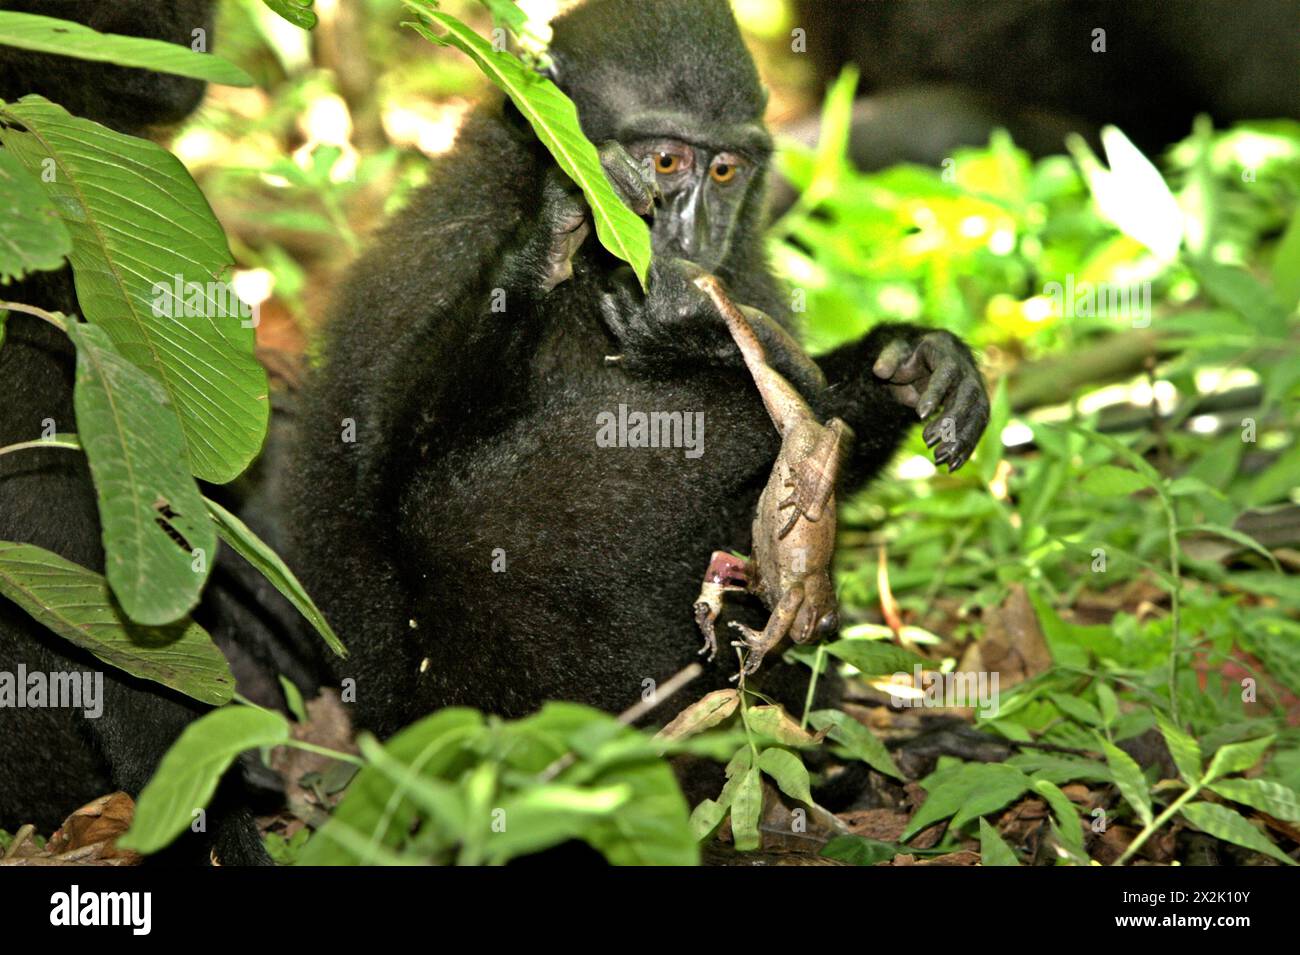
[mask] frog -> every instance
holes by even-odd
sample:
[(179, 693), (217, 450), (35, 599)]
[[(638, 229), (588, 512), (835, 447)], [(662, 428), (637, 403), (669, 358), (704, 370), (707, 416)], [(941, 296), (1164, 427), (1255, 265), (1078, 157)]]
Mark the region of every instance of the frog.
[[(746, 651), (736, 680), (755, 674), (766, 656), (787, 637), (796, 644), (806, 644), (835, 635), (839, 628), (838, 604), (830, 571), (836, 540), (836, 482), (854, 437), (851, 427), (837, 417), (821, 422), (803, 395), (769, 363), (757, 326), (774, 321), (758, 310), (733, 304), (715, 276), (698, 272), (692, 281), (714, 302), (744, 360), (770, 418), (781, 438), (780, 448), (757, 505), (752, 524), (752, 553), (748, 558), (725, 551), (713, 551), (693, 608), (695, 621), (705, 641), (699, 652), (714, 660), (719, 646), (715, 625), (728, 592), (745, 592), (756, 596), (770, 612), (762, 631), (733, 620), (730, 624), (741, 636), (731, 644)], [(821, 373), (803, 350), (809, 380)]]

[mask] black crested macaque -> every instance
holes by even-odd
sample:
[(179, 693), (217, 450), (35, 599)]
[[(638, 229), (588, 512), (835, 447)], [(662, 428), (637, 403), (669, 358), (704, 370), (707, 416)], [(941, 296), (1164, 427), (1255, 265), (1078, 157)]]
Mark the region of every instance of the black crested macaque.
[[(47, 630), (6, 599), (0, 597), (0, 672), (103, 674), (103, 693), (97, 717), (69, 708), (0, 708), (0, 830), (31, 822), (47, 835), (81, 804), (119, 788), (137, 797), (166, 749), (205, 706), (108, 666)], [(143, 135), (149, 127), (177, 122), (199, 105), (205, 84), (175, 76), (0, 47), (0, 98), (9, 101), (37, 92), (75, 113), (129, 134)], [(23, 450), (0, 458), (0, 539), (32, 543), (102, 573), (104, 561), (95, 495), (85, 456), (65, 450)], [(76, 357), (66, 336), (36, 318), (11, 312), (0, 354), (0, 446), (38, 438), (49, 420), (59, 432), (76, 432), (72, 395)], [(110, 4), (61, 0), (0, 0), (0, 8), (76, 20), (102, 31), (148, 37), (190, 46), (197, 28), (212, 37), (212, 0), (115, 0)], [(206, 832), (183, 836), (163, 857), (177, 862), (206, 862), (213, 851), (224, 864), (269, 862), (253, 822), (234, 778), (225, 784), (208, 813)], [(40, 273), (0, 290), (1, 298), (79, 314), (70, 269), (60, 271)], [(256, 624), (250, 613), (236, 620), (232, 609), (243, 598), (220, 582), (225, 570), (218, 564), (205, 596), (209, 627), (216, 636)]]
[[(786, 296), (770, 273), (763, 251), (763, 197), (771, 144), (763, 122), (766, 95), (726, 0), (595, 0), (553, 22), (554, 77), (576, 102), (584, 131), (598, 145), (611, 180), (635, 210), (656, 202), (649, 294), (592, 239), (580, 243), (576, 193), (514, 111), (495, 98), (466, 119), (454, 150), (434, 163), (429, 181), (355, 267), (325, 332), (322, 364), (310, 384), (291, 487), (294, 565), (353, 651), (338, 676), (355, 680), (358, 723), (384, 735), (440, 707), (461, 703), (516, 717), (551, 699), (577, 700), (617, 712), (697, 657), (699, 642), (691, 607), (713, 547), (748, 551), (750, 519), (779, 449), (779, 440), (720, 314), (690, 280), (684, 259), (718, 275), (735, 301), (772, 316), (762, 336), (769, 361), (807, 395), (820, 420), (840, 417), (857, 433), (842, 489), (860, 486), (885, 464), (920, 414), (938, 461), (956, 468), (967, 459), (988, 421), (983, 382), (967, 348), (951, 335), (908, 325), (887, 325), (819, 360), (825, 388), (781, 359), (794, 346)], [(668, 447), (688, 429), (655, 431), (659, 441), (644, 442), (630, 429), (611, 443), (600, 422), (656, 412), (704, 426), (697, 447)], [(723, 654), (690, 692), (726, 685), (737, 663)], [(785, 669), (772, 660), (755, 679), (777, 689)]]

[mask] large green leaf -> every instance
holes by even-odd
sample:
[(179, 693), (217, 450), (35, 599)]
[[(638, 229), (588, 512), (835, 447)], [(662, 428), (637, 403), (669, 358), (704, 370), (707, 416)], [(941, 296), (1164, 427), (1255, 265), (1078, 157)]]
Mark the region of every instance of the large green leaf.
[[(19, 103), (0, 106), (0, 140), (33, 175), (50, 158), (55, 173), (46, 186), (72, 238), (71, 262), (83, 316), (106, 330), (120, 354), (158, 379), (180, 418), (193, 474), (219, 484), (237, 476), (260, 451), (268, 415), (266, 374), (253, 357), (253, 331), (241, 319), (229, 285), (223, 283), (233, 264), (224, 234), (200, 191), (178, 160), (159, 146), (75, 117), (39, 96), (28, 96)], [(164, 292), (181, 284), (185, 307), (167, 301)]]
[(280, 557), (237, 517), (219, 504), (205, 497), (204, 499), (209, 515), (222, 539), (253, 566), (264, 577), (310, 622), (331, 649), (340, 657), (346, 657), (348, 651), (300, 582)]
[(839, 639), (825, 644), (825, 651), (853, 666), (865, 675), (891, 675), (895, 673), (912, 674), (916, 665), (927, 666), (927, 661), (918, 655), (895, 644), (889, 642), (848, 637)]
[(313, 0), (265, 0), (266, 5), (278, 15), (299, 28), (306, 30), (314, 29), (318, 21), (317, 15), (310, 9), (312, 4)]
[(235, 683), (225, 659), (202, 627), (188, 619), (163, 627), (147, 627), (131, 622), (114, 604), (105, 577), (33, 545), (0, 541), (0, 592), (42, 624), (99, 659), (134, 676), (157, 682), (206, 703), (218, 705), (231, 700)]
[(1204, 832), (1219, 839), (1259, 852), (1288, 865), (1297, 865), (1244, 817), (1228, 807), (1208, 802), (1196, 802), (1184, 806), (1181, 811), (1182, 816), (1193, 825)]
[(20, 277), (29, 272), (59, 268), (71, 249), (71, 239), (56, 210), (43, 189), (14, 156), (0, 149), (0, 236), (0, 284)]
[(78, 22), (19, 12), (0, 11), (0, 44), (28, 50), (132, 67), (235, 86), (253, 86), (253, 79), (236, 65), (211, 54), (195, 52), (185, 46), (153, 39), (102, 33)]
[(1221, 780), (1211, 783), (1209, 788), (1219, 795), (1231, 800), (1260, 810), (1281, 820), (1295, 823), (1300, 822), (1300, 795), (1294, 790), (1271, 780), (1234, 778)]
[(1176, 766), (1183, 779), (1190, 785), (1196, 785), (1202, 777), (1202, 754), (1198, 742), (1175, 724), (1162, 712), (1156, 711), (1155, 718)]
[(574, 104), (553, 82), (533, 72), (513, 54), (495, 51), (489, 43), (457, 19), (436, 9), (428, 0), (405, 0), (407, 5), (448, 31), (441, 36), (423, 23), (410, 24), (419, 34), (439, 45), (455, 47), (470, 56), (489, 79), (509, 96), (562, 169), (582, 191), (588, 202), (598, 238), (609, 252), (630, 264), (644, 287), (652, 253), (648, 226), (616, 195), (604, 172), (595, 148), (582, 132)]
[(994, 827), (981, 817), (979, 821), (980, 835), (980, 848), (981, 866), (1005, 866), (1012, 867), (1021, 865), (1014, 852), (1001, 838)]
[(971, 819), (999, 810), (1023, 794), (1030, 787), (1030, 779), (1017, 769), (1001, 764), (966, 763), (947, 771), (939, 771), (922, 782), (928, 792), (927, 798), (909, 822), (901, 837), (904, 842), (931, 825), (949, 816), (954, 816), (952, 827), (959, 828)]
[(1205, 775), (1208, 780), (1213, 780), (1249, 769), (1255, 765), (1273, 744), (1276, 738), (1273, 734), (1244, 742), (1227, 744), (1215, 751)]
[(790, 797), (811, 806), (814, 802), (811, 792), (809, 773), (799, 758), (788, 750), (776, 748), (768, 748), (760, 754), (758, 768), (776, 781), (781, 791)]
[(1108, 464), (1102, 464), (1091, 469), (1085, 474), (1081, 484), (1082, 489), (1088, 493), (1103, 497), (1116, 497), (1125, 496), (1149, 486), (1145, 477), (1130, 469)]
[(134, 621), (155, 625), (171, 623), (195, 607), (215, 556), (216, 533), (188, 467), (180, 425), (159, 382), (118, 354), (102, 327), (70, 321), (67, 330), (78, 351), (74, 400), (80, 442), (88, 457), (97, 494), (105, 554), (106, 577), (123, 608)]
[(1124, 798), (1135, 811), (1144, 825), (1150, 825), (1153, 820), (1152, 802), (1142, 770), (1135, 760), (1125, 752), (1108, 741), (1102, 740), (1101, 745), (1106, 757), (1117, 787)]
[(241, 752), (252, 748), (276, 745), (290, 738), (290, 724), (278, 713), (253, 707), (235, 706), (216, 710), (189, 725), (164, 756), (153, 776), (140, 795), (130, 830), (117, 841), (119, 847), (148, 854), (165, 847), (193, 821), (195, 812), (207, 806), (222, 776)]
[(883, 742), (865, 726), (848, 714), (837, 710), (826, 709), (812, 712), (809, 716), (810, 724), (820, 731), (829, 727), (828, 738), (846, 747), (852, 756), (866, 763), (878, 771), (899, 780), (905, 779), (897, 767)]

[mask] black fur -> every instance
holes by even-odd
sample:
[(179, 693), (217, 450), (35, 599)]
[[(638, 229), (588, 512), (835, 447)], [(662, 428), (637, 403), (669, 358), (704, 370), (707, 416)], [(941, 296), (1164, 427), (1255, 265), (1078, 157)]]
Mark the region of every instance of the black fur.
[[(444, 705), (465, 704), (516, 717), (551, 699), (579, 700), (615, 712), (637, 701), (650, 681), (660, 682), (699, 657), (691, 607), (712, 549), (746, 549), (754, 505), (776, 455), (778, 439), (739, 360), (720, 362), (684, 332), (681, 347), (620, 365), (605, 363), (620, 348), (602, 316), (600, 300), (617, 280), (618, 265), (590, 238), (574, 258), (572, 279), (540, 295), (517, 260), (548, 234), (548, 156), (498, 100), (469, 118), (453, 152), (435, 162), (430, 181), (357, 263), (326, 330), (322, 365), (310, 383), (290, 489), (292, 553), (300, 573), (353, 650), (338, 676), (356, 679), (358, 721), (383, 734)], [(617, 134), (627, 109), (681, 111), (721, 137), (738, 124), (760, 124), (765, 95), (724, 0), (602, 1), (581, 7), (554, 23), (558, 81), (575, 97), (585, 130), (598, 140)], [(831, 387), (815, 399), (820, 413), (844, 418), (858, 434), (846, 486), (858, 487), (886, 463), (916, 418), (870, 372), (881, 347), (891, 339), (918, 340), (924, 329), (889, 324), (822, 361)], [(763, 258), (761, 175), (744, 198), (730, 248), (718, 271), (738, 301), (760, 308), (788, 326), (791, 316)], [(600, 448), (596, 442), (598, 412), (632, 410), (705, 412), (704, 455), (692, 461), (679, 449)], [(766, 686), (795, 703), (798, 679), (773, 663), (762, 672)], [(676, 704), (726, 682), (737, 661), (727, 655)], [(493, 289), (506, 290), (506, 312), (492, 312)], [(492, 570), (497, 548), (505, 551), (506, 572)], [(355, 443), (340, 439), (349, 421), (356, 423)]]

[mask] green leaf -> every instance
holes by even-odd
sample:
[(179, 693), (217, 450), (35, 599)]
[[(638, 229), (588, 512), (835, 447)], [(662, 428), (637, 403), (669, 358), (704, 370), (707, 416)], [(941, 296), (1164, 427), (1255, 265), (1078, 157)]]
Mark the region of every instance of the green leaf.
[(1153, 821), (1152, 804), (1145, 779), (1139, 766), (1127, 753), (1108, 741), (1102, 740), (1101, 744), (1116, 785), (1121, 794), (1137, 814), (1144, 825), (1148, 825)]
[(278, 674), (278, 680), (288, 708), (295, 721), (302, 723), (307, 721), (308, 717), (304, 701), (301, 692), (295, 683), (282, 674)]
[(311, 30), (317, 25), (318, 19), (316, 14), (310, 9), (313, 0), (264, 0), (268, 8), (293, 25), (305, 30)]
[(847, 714), (837, 710), (817, 710), (809, 714), (809, 722), (818, 730), (829, 728), (828, 737), (846, 748), (852, 756), (884, 774), (899, 780), (906, 779), (897, 767), (883, 742), (866, 727)]
[(1117, 497), (1126, 496), (1149, 486), (1145, 477), (1132, 470), (1112, 465), (1101, 465), (1088, 471), (1079, 485), (1085, 492), (1100, 497)]
[(765, 736), (783, 745), (806, 748), (816, 746), (819, 740), (805, 730), (779, 705), (763, 705), (748, 708), (745, 712), (745, 722), (752, 732)]
[(1207, 295), (1218, 304), (1233, 310), (1249, 321), (1255, 334), (1284, 337), (1287, 330), (1287, 315), (1271, 289), (1255, 278), (1250, 272), (1238, 266), (1225, 265), (1206, 259), (1191, 261), (1192, 269)]
[(5, 212), (0, 218), (0, 284), (22, 278), (26, 273), (60, 268), (71, 249), (71, 238), (44, 190), (13, 155), (0, 149), (0, 208)]
[(825, 644), (826, 651), (841, 660), (853, 666), (865, 675), (872, 676), (900, 673), (911, 675), (916, 665), (926, 666), (927, 662), (922, 657), (892, 643), (879, 640), (843, 638)]
[(822, 850), (821, 856), (859, 866), (870, 866), (893, 859), (898, 853), (909, 851), (904, 847), (856, 835), (842, 835), (831, 839)]
[(621, 811), (632, 799), (632, 789), (625, 784), (602, 787), (573, 787), (551, 784), (527, 788), (502, 800), (500, 817), (505, 826), (490, 831), (485, 844), (488, 863), (502, 864), (512, 858), (550, 848), (568, 840), (586, 838), (593, 824)]
[(1279, 849), (1244, 817), (1233, 810), (1223, 806), (1206, 802), (1193, 802), (1182, 808), (1181, 815), (1195, 827), (1216, 838), (1259, 852), (1287, 865), (1297, 864)]
[(147, 627), (130, 621), (114, 604), (105, 578), (43, 549), (22, 543), (0, 542), (0, 592), (52, 631), (101, 660), (132, 675), (162, 684), (205, 703), (218, 705), (231, 700), (235, 684), (227, 662), (203, 628), (187, 619), (162, 627)]
[(1083, 835), (1078, 812), (1074, 805), (1058, 786), (1044, 779), (1035, 779), (1032, 784), (1032, 790), (1046, 800), (1056, 818), (1057, 826), (1057, 833), (1066, 849), (1078, 856), (1085, 856)]
[(1098, 682), (1095, 687), (1098, 699), (1098, 704), (1103, 726), (1109, 726), (1114, 724), (1119, 716), (1119, 708), (1117, 696), (1107, 683)]
[(104, 328), (71, 321), (66, 329), (78, 352), (74, 402), (80, 442), (88, 458), (97, 494), (105, 556), (106, 577), (127, 615), (140, 623), (162, 625), (180, 618), (196, 605), (216, 555), (216, 536), (186, 462), (184, 439), (177, 419), (160, 384), (116, 352)]
[(1101, 714), (1095, 706), (1081, 698), (1061, 693), (1050, 693), (1050, 698), (1055, 705), (1070, 718), (1086, 726), (1097, 727), (1101, 726), (1103, 722)]
[[(192, 473), (204, 480), (222, 484), (238, 475), (261, 449), (268, 413), (266, 374), (253, 356), (253, 329), (240, 318), (240, 307), (225, 277), (233, 265), (225, 235), (200, 191), (178, 159), (151, 142), (123, 135), (75, 116), (38, 96), (27, 96), (18, 104), (0, 105), (0, 141), (34, 175), (46, 159), (53, 159), (54, 178), (45, 184), (73, 241), (71, 256), (77, 296), (86, 320), (105, 329), (120, 354), (159, 381), (180, 419)], [(182, 302), (172, 294), (179, 283)]]
[(727, 780), (717, 800), (706, 799), (697, 805), (690, 818), (691, 830), (696, 840), (702, 840), (714, 831), (722, 821), (733, 804), (737, 791), (752, 766), (753, 752), (748, 744), (744, 744), (735, 753), (726, 768), (725, 773)]
[[(403, 844), (416, 822), (418, 801), (379, 767), (368, 765), (356, 775), (331, 818), (308, 844), (299, 860), (302, 865), (350, 865), (371, 858), (378, 851), (395, 849)], [(427, 777), (456, 778), (476, 762), (469, 746), (481, 741), (487, 733), (483, 716), (474, 710), (449, 706), (407, 727), (385, 742), (385, 752), (402, 764), (409, 765)], [(358, 852), (359, 846), (345, 835), (333, 836), (340, 830), (349, 830), (365, 839), (365, 852)]]
[(1256, 553), (1272, 564), (1275, 570), (1282, 572), (1280, 564), (1271, 552), (1251, 536), (1233, 528), (1221, 525), (1208, 523), (1201, 523), (1181, 526), (1177, 529), (1179, 534), (1198, 532), (1210, 533), (1222, 537)]
[(1198, 742), (1178, 727), (1162, 712), (1156, 710), (1155, 715), (1157, 724), (1182, 778), (1190, 785), (1198, 784), (1202, 776), (1202, 753)]
[(1213, 780), (1249, 769), (1255, 765), (1275, 741), (1276, 735), (1269, 735), (1258, 739), (1221, 746), (1212, 756), (1206, 775), (1207, 780)]
[(1012, 849), (1001, 839), (996, 830), (982, 816), (979, 821), (980, 835), (980, 848), (981, 864), (985, 866), (1019, 866), (1020, 863)]
[(347, 650), (303, 586), (281, 558), (236, 516), (211, 499), (203, 497), (209, 515), (222, 539), (269, 581), (313, 626), (333, 652), (340, 657), (347, 657)]
[(1282, 307), (1288, 312), (1293, 312), (1300, 303), (1300, 208), (1293, 214), (1286, 230), (1277, 245), (1272, 264), (1272, 277), (1276, 295)]
[(1270, 780), (1237, 778), (1219, 780), (1210, 784), (1209, 788), (1220, 796), (1262, 811), (1278, 819), (1290, 822), (1300, 822), (1300, 795), (1295, 790)]
[(490, 11), (494, 20), (505, 25), (509, 30), (517, 36), (524, 32), (528, 25), (529, 20), (528, 15), (514, 0), (480, 0), (483, 6)]
[(860, 71), (854, 66), (850, 65), (843, 68), (827, 93), (823, 105), (820, 132), (816, 148), (812, 179), (801, 200), (808, 205), (815, 205), (835, 193), (845, 166), (852, 121), (852, 109)]
[(776, 748), (769, 748), (760, 753), (758, 764), (760, 770), (773, 778), (777, 783), (782, 792), (794, 799), (809, 805), (813, 805), (813, 799), (810, 789), (810, 780), (808, 772), (799, 758), (788, 750)]
[(763, 803), (760, 770), (756, 767), (752, 767), (744, 773), (736, 789), (731, 806), (731, 826), (735, 848), (740, 851), (758, 850), (761, 842), (758, 827)]
[(598, 238), (604, 247), (618, 258), (629, 263), (645, 289), (651, 254), (649, 227), (616, 195), (604, 172), (597, 151), (582, 132), (574, 104), (552, 81), (534, 73), (512, 54), (495, 51), (489, 43), (457, 19), (436, 9), (428, 0), (405, 0), (405, 4), (449, 31), (440, 36), (422, 22), (409, 25), (433, 43), (457, 48), (471, 57), (489, 79), (509, 96), (563, 171), (581, 189), (588, 202)]
[(904, 842), (941, 819), (953, 816), (952, 826), (955, 830), (972, 819), (1001, 809), (1022, 795), (1030, 785), (1030, 779), (1017, 769), (1001, 764), (968, 763), (955, 767), (952, 771), (933, 774), (923, 782), (929, 792), (928, 797), (910, 821), (901, 838)]
[(290, 738), (290, 724), (277, 713), (253, 707), (233, 706), (218, 709), (191, 723), (163, 757), (154, 774), (140, 795), (130, 830), (117, 841), (119, 847), (147, 854), (163, 849), (193, 821), (195, 812), (206, 807), (223, 775), (240, 753), (250, 749), (280, 744)]
[(253, 86), (253, 79), (236, 65), (211, 54), (195, 52), (185, 46), (153, 39), (99, 32), (78, 22), (20, 12), (0, 11), (0, 44), (32, 51), (108, 63), (235, 86)]

